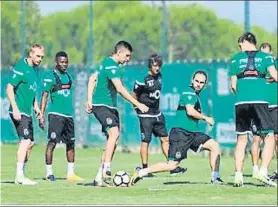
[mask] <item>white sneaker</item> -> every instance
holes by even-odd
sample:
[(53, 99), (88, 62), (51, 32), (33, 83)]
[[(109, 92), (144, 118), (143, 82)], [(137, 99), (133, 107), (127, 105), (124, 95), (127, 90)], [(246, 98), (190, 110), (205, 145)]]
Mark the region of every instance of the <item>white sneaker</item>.
[(277, 187), (277, 183), (273, 181), (266, 175), (264, 175), (259, 172), (258, 175), (257, 180), (259, 180), (259, 181), (264, 183), (268, 185), (273, 187)]
[(253, 170), (252, 178), (259, 179), (259, 170)]
[(22, 176), (16, 176), (15, 181), (14, 180), (15, 184), (30, 185), (34, 185), (39, 184), (35, 181), (33, 181), (28, 178), (26, 178)]

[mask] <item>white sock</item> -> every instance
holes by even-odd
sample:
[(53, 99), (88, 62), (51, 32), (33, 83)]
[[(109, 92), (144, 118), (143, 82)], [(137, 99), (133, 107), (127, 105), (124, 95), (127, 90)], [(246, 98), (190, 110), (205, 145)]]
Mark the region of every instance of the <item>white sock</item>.
[(219, 171), (213, 171), (211, 175), (211, 177), (213, 181), (220, 177)]
[(142, 169), (140, 170), (139, 170), (138, 174), (140, 178), (141, 176), (141, 178), (148, 175), (148, 173), (146, 169)]
[(17, 163), (17, 168), (16, 175), (19, 176), (23, 176), (24, 177), (23, 167), (24, 163)]
[(52, 175), (53, 175), (53, 169), (52, 165), (46, 165), (46, 174), (47, 176)]
[(104, 166), (103, 169), (106, 173), (106, 171), (111, 171), (111, 163), (106, 162), (108, 163), (104, 162)]
[(100, 167), (97, 174), (95, 178), (96, 181), (100, 181), (102, 178), (102, 174), (103, 170), (102, 167)]
[(74, 173), (74, 163), (72, 162), (73, 163), (68, 162), (67, 172), (67, 176), (72, 176)]
[(255, 172), (259, 171), (259, 169), (258, 165), (253, 165), (253, 172)]
[(268, 171), (267, 168), (263, 167), (261, 167), (260, 170), (260, 174), (264, 175), (262, 176), (267, 176), (268, 174), (267, 175)]
[(239, 177), (239, 178), (243, 179), (243, 175), (242, 172), (237, 171), (236, 173), (235, 171), (235, 177)]

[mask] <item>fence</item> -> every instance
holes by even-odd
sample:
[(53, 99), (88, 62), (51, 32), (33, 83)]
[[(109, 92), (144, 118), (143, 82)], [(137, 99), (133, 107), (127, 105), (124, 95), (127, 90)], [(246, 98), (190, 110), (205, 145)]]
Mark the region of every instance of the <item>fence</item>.
[[(209, 81), (207, 86), (201, 94), (203, 102), (202, 104), (204, 112), (215, 117), (215, 126), (211, 128), (204, 123), (200, 124), (203, 131), (210, 134), (220, 143), (223, 148), (233, 148), (236, 140), (234, 120), (234, 110), (233, 108), (234, 98), (229, 89), (228, 64), (224, 61), (198, 62), (185, 62), (180, 62), (165, 64), (162, 70), (163, 78), (163, 87), (161, 95), (161, 102), (160, 107), (165, 116), (168, 129), (175, 125), (175, 113), (180, 93), (189, 85), (192, 74), (197, 70), (204, 70), (208, 72), (209, 76)], [(84, 105), (86, 98), (88, 78), (93, 69), (89, 68), (72, 66), (68, 69), (74, 80), (74, 115), (76, 127), (75, 131), (77, 144), (84, 146), (102, 146), (106, 139), (101, 132), (101, 128), (97, 121), (93, 115), (87, 115), (84, 110)], [(120, 146), (129, 148), (138, 147), (140, 143), (139, 122), (132, 105), (125, 101), (119, 96), (119, 110), (121, 121), (121, 131)], [(9, 103), (5, 91), (6, 85), (9, 79), (10, 70), (4, 68), (1, 72), (2, 85), (1, 90), (1, 143), (14, 143), (18, 141), (8, 113)], [(125, 73), (123, 81), (127, 88), (131, 91), (136, 78), (144, 76), (147, 71), (146, 63), (136, 64), (125, 67)], [(34, 124), (35, 139), (36, 143), (46, 143), (46, 132), (39, 129), (36, 120)], [(152, 139), (151, 145), (157, 147), (160, 145), (158, 139)], [(43, 70), (38, 70), (39, 77), (41, 77)], [(38, 100), (40, 100), (40, 88), (38, 94)]]

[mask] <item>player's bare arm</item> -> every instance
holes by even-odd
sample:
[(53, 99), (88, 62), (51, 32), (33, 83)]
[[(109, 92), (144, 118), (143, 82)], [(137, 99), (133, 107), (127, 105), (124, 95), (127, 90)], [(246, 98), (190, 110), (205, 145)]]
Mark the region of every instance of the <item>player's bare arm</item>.
[(91, 113), (92, 111), (93, 95), (94, 91), (98, 76), (98, 72), (96, 72), (92, 74), (89, 78), (88, 85), (87, 98), (86, 107), (85, 111), (88, 113)]
[(37, 101), (38, 100), (34, 99), (33, 106), (35, 112), (36, 118), (40, 120), (42, 118), (42, 114)]
[(210, 125), (214, 125), (214, 119), (211, 117), (209, 117), (201, 113), (200, 113), (196, 110), (195, 110), (193, 105), (189, 104), (187, 104), (186, 107), (186, 113), (190, 116), (200, 120), (204, 120)]
[(232, 93), (236, 93), (237, 89), (237, 76), (231, 76), (230, 84), (231, 88), (231, 90), (234, 92)]
[(21, 119), (21, 115), (15, 100), (14, 87), (12, 84), (7, 84), (7, 86), (6, 90), (7, 96), (11, 104), (12, 109), (13, 113), (13, 118), (16, 120), (20, 121)]
[(147, 106), (139, 102), (131, 95), (130, 94), (127, 90), (123, 85), (120, 79), (118, 78), (114, 78), (112, 79), (111, 79), (113, 84), (115, 87), (117, 91), (121, 96), (134, 105), (140, 110), (144, 113), (148, 111), (150, 109)]
[(271, 77), (273, 78), (275, 82), (278, 82), (277, 71), (275, 67), (276, 66), (271, 66), (269, 67), (268, 68), (268, 72), (269, 72)]
[(39, 118), (39, 127), (43, 130), (44, 130), (45, 124), (45, 118), (44, 118), (46, 106), (47, 105), (48, 95), (49, 95), (48, 93), (44, 91), (42, 95), (41, 101), (40, 103), (40, 107), (42, 116), (40, 120)]

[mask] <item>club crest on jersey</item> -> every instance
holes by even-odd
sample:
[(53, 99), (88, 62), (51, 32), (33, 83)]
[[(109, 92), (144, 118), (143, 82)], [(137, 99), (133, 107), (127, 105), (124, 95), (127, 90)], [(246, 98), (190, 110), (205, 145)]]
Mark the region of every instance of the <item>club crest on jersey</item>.
[(110, 125), (110, 123), (111, 125), (113, 121), (112, 120), (112, 119), (109, 117), (106, 118), (106, 123)]

